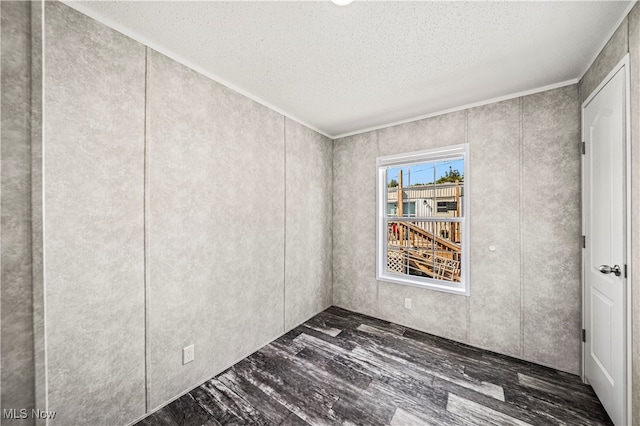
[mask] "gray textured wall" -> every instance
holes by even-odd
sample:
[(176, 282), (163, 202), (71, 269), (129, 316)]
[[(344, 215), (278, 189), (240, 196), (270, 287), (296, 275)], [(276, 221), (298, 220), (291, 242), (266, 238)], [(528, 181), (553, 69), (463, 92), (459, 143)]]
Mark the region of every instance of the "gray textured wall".
[[(149, 49), (148, 86), (149, 212), (148, 216), (149, 266), (149, 396), (152, 409), (198, 384), (244, 357), (283, 333), (284, 241), (284, 120), (282, 116), (191, 70)], [(195, 343), (195, 362), (182, 366), (182, 348)]]
[[(55, 424), (120, 424), (130, 422), (175, 397), (226, 368), (331, 304), (332, 141), (318, 134), (59, 3), (45, 5), (46, 49), (45, 225), (49, 408), (59, 412)], [(195, 344), (195, 362), (182, 366), (182, 347)]]
[(576, 374), (580, 372), (581, 297), (580, 276), (581, 230), (580, 195), (580, 118), (576, 85), (566, 88), (537, 94), (522, 98), (522, 145), (523, 153), (521, 183), (522, 233), (522, 312), (523, 354), (526, 359)]
[[(149, 396), (152, 409), (209, 378), (331, 304), (331, 141), (320, 135), (149, 49), (148, 58), (148, 183), (149, 205), (148, 222), (149, 260)], [(196, 361), (185, 366), (181, 366), (181, 348), (195, 343)]]
[[(574, 373), (580, 369), (580, 305), (579, 114), (577, 85), (431, 118), (334, 141), (334, 305), (376, 316), (434, 334)], [(470, 143), (470, 297), (375, 281), (375, 160), (378, 156), (463, 143)], [(413, 300), (413, 310), (403, 308), (406, 296)], [(489, 252), (488, 245), (496, 245), (496, 252)]]
[(603, 49), (596, 58), (579, 82), (580, 106), (609, 73), (612, 69), (624, 56), (629, 50), (629, 17), (626, 17), (621, 23)]
[[(29, 2), (1, 1), (0, 5), (1, 25), (0, 47), (1, 69), (0, 107), (1, 143), (0, 160), (2, 201), (1, 206), (1, 225), (0, 234), (2, 238), (0, 267), (1, 273), (1, 334), (2, 348), (0, 356), (1, 362), (1, 408), (6, 409), (30, 409), (35, 406), (32, 289), (31, 234), (31, 128), (30, 124), (31, 104), (31, 22)], [(1, 425), (20, 424), (34, 424), (32, 419), (14, 421), (2, 418)]]
[(45, 94), (44, 233), (48, 387), (49, 409), (58, 411), (53, 424), (124, 424), (144, 414), (145, 410), (144, 220), (145, 47), (95, 22), (59, 3), (47, 2), (45, 10)]
[(331, 140), (289, 119), (285, 119), (286, 181), (286, 200), (285, 307), (285, 330), (291, 329), (305, 321), (312, 315), (332, 305), (332, 150), (333, 144)]
[[(32, 233), (31, 241), (32, 255), (33, 310), (35, 378), (35, 406), (42, 410), (47, 410), (46, 393), (46, 388), (44, 302), (43, 247), (43, 142), (42, 134), (43, 104), (43, 87), (44, 83), (42, 74), (43, 46), (43, 14), (44, 2), (30, 1), (31, 11), (31, 154), (31, 199)], [(36, 424), (45, 424), (46, 420), (42, 419)]]

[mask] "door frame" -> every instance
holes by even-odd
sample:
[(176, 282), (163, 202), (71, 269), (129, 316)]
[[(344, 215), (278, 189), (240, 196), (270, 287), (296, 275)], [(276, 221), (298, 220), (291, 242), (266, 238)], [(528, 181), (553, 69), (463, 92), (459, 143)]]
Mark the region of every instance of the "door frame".
[[(624, 153), (625, 161), (623, 198), (626, 202), (623, 210), (625, 217), (623, 221), (625, 225), (624, 240), (624, 259), (627, 273), (625, 280), (624, 304), (626, 321), (625, 328), (625, 384), (624, 388), (625, 398), (626, 423), (630, 423), (632, 419), (632, 371), (631, 367), (632, 357), (632, 323), (631, 318), (632, 314), (631, 307), (632, 302), (631, 295), (632, 270), (631, 245), (631, 113), (630, 108), (631, 100), (630, 85), (629, 54), (627, 53), (609, 73), (581, 105), (581, 142), (584, 143), (584, 109), (602, 89), (620, 70), (624, 68), (625, 78), (625, 142)], [(585, 164), (585, 156), (581, 154), (581, 219), (582, 235), (586, 236), (585, 208), (586, 208), (585, 196), (588, 188)], [(585, 275), (586, 270), (585, 251), (584, 246), (581, 250), (581, 286), (582, 330), (586, 329), (585, 304)], [(581, 377), (583, 382), (587, 383), (585, 372), (586, 352), (586, 342), (581, 341)]]

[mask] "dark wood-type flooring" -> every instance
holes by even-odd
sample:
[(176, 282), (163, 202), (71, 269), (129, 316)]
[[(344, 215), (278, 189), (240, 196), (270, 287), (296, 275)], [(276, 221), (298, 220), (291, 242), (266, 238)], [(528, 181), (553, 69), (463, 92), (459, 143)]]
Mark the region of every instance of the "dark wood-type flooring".
[(502, 425), (607, 425), (612, 423), (592, 390), (576, 376), (455, 342), (335, 307), (331, 307), (177, 400), (141, 421), (137, 426), (158, 425), (233, 425), (246, 424), (269, 425)]

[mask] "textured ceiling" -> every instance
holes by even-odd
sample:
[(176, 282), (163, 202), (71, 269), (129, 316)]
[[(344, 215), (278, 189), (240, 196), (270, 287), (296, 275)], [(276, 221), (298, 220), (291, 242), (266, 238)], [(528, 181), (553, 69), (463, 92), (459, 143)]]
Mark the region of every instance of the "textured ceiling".
[(151, 47), (278, 111), (331, 137), (362, 131), (512, 94), (573, 81), (581, 77), (629, 7), (631, 2), (557, 2), (355, 2), (345, 7), (336, 6), (328, 1), (303, 2), (105, 1), (73, 2), (65, 1), (69, 5)]

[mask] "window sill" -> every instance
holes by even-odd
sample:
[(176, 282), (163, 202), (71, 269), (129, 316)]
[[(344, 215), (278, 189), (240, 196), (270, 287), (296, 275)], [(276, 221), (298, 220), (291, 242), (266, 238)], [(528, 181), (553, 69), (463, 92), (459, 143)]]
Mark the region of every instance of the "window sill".
[(405, 278), (399, 275), (385, 274), (383, 275), (377, 274), (376, 278), (378, 281), (409, 286), (419, 288), (449, 293), (464, 296), (469, 296), (468, 286), (463, 283), (457, 283), (453, 286), (444, 284), (437, 280), (433, 280), (426, 278), (424, 278), (419, 281), (413, 279)]

